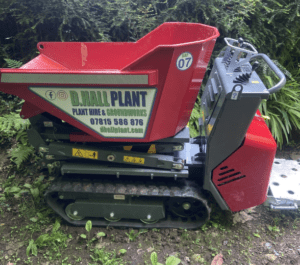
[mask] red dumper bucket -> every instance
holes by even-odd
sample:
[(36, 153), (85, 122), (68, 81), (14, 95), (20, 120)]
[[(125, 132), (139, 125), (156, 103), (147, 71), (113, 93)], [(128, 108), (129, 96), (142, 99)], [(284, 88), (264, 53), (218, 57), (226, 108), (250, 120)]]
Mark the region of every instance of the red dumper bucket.
[(18, 69), (0, 69), (0, 91), (17, 96), (25, 100), (20, 116), (25, 119), (46, 112), (83, 131), (70, 134), (70, 141), (83, 142), (149, 142), (173, 136), (186, 126), (192, 110), (216, 40), (219, 34), (216, 28), (196, 23), (176, 23), (163, 24), (136, 42), (132, 43), (61, 42), (41, 42), (37, 45), (40, 55)]

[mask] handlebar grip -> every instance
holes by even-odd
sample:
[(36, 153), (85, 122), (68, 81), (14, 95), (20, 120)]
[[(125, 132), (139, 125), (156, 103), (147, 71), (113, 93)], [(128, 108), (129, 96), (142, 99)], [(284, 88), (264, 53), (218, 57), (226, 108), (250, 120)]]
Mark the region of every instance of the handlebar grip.
[(268, 90), (270, 94), (272, 94), (278, 91), (285, 85), (286, 81), (285, 75), (280, 71), (280, 70), (266, 54), (256, 54), (252, 56), (250, 60), (252, 60), (259, 57), (263, 59), (270, 67), (275, 73), (280, 80), (276, 85), (269, 89)]

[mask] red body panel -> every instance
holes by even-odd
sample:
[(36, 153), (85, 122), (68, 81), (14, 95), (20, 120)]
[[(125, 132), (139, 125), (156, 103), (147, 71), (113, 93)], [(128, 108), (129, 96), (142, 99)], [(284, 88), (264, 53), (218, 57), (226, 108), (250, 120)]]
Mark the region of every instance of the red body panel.
[[(21, 113), (26, 119), (43, 112), (47, 112), (82, 130), (82, 136), (72, 135), (71, 140), (83, 141), (88, 139), (92, 141), (145, 142), (149, 142), (173, 136), (186, 126), (192, 110), (216, 40), (219, 35), (217, 28), (195, 23), (165, 23), (134, 43), (88, 43), (72, 42), (66, 43), (42, 42), (37, 45), (41, 54), (19, 69), (0, 69), (0, 76), (1, 80), (0, 91), (26, 99)], [(94, 88), (134, 88), (156, 88), (156, 94), (150, 118), (148, 122), (147, 131), (143, 138), (107, 138), (96, 132), (36, 94), (30, 91), (28, 87), (42, 87), (79, 88), (92, 90)], [(66, 76), (84, 79), (88, 76), (110, 76), (116, 77), (123, 76), (147, 76), (147, 83), (133, 83), (125, 81), (121, 84), (117, 83), (77, 83), (59, 82)], [(193, 59), (188, 69), (181, 71), (177, 66), (179, 56), (186, 52), (191, 54)], [(2, 76), (14, 73), (19, 81), (5, 81)], [(28, 74), (36, 78), (27, 78)], [(38, 80), (36, 82), (26, 80)]]
[[(212, 181), (227, 204), (232, 212), (238, 211), (262, 204), (266, 199), (272, 165), (275, 157), (277, 145), (263, 119), (263, 118), (255, 116), (249, 128), (242, 146), (216, 168), (213, 171)], [(260, 112), (256, 112), (259, 116)]]

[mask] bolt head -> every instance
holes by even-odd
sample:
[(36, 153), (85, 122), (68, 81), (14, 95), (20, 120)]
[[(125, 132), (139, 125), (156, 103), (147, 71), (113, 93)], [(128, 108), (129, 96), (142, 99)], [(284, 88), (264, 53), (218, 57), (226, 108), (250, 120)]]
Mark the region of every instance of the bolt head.
[(149, 213), (147, 216), (148, 221), (149, 220), (151, 220), (151, 215)]
[(182, 207), (186, 210), (189, 210), (191, 208), (191, 204), (189, 203), (183, 203)]
[(184, 165), (179, 163), (174, 163), (173, 166), (174, 169), (181, 170), (183, 169)]
[(64, 199), (64, 197), (65, 196), (61, 195), (60, 194), (59, 199)]
[(113, 155), (108, 155), (107, 158), (108, 161), (114, 161), (115, 160), (115, 156)]
[(74, 216), (77, 216), (78, 214), (77, 210), (76, 212), (75, 210), (73, 213)]
[(112, 218), (114, 217), (114, 213), (112, 211), (110, 214), (111, 219)]

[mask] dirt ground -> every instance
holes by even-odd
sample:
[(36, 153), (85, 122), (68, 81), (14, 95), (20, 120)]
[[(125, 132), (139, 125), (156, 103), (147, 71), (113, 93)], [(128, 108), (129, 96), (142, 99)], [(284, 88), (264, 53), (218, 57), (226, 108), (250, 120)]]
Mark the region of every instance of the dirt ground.
[[(254, 265), (267, 264), (300, 264), (300, 212), (275, 212), (270, 210), (262, 205), (234, 214), (220, 210), (213, 201), (209, 204), (212, 209), (211, 221), (200, 229), (191, 231), (182, 229), (162, 229), (140, 230), (92, 227), (89, 234), (84, 227), (74, 227), (59, 219), (55, 213), (48, 209), (43, 200), (34, 201), (26, 194), (20, 198), (12, 198), (0, 201), (0, 264), (6, 265), (19, 264), (41, 264), (45, 265), (58, 264), (128, 264), (133, 265), (152, 264), (150, 258), (151, 253), (156, 252), (160, 263), (164, 264), (169, 256), (176, 256), (181, 260), (181, 264), (250, 264)], [(14, 173), (14, 185), (34, 184), (34, 180), (39, 176), (44, 175), (43, 183), (47, 182), (49, 178), (48, 172), (40, 173), (34, 163), (29, 163), (22, 173)], [(6, 153), (6, 148), (0, 152), (0, 194), (4, 192), (3, 185), (14, 172)], [(291, 159), (291, 155), (295, 158), (300, 154), (300, 150), (297, 146), (277, 153), (277, 157)], [(40, 241), (35, 240), (42, 235), (47, 235), (47, 240)], [(89, 238), (90, 243), (86, 244)], [(30, 246), (30, 242), (35, 244)]]

